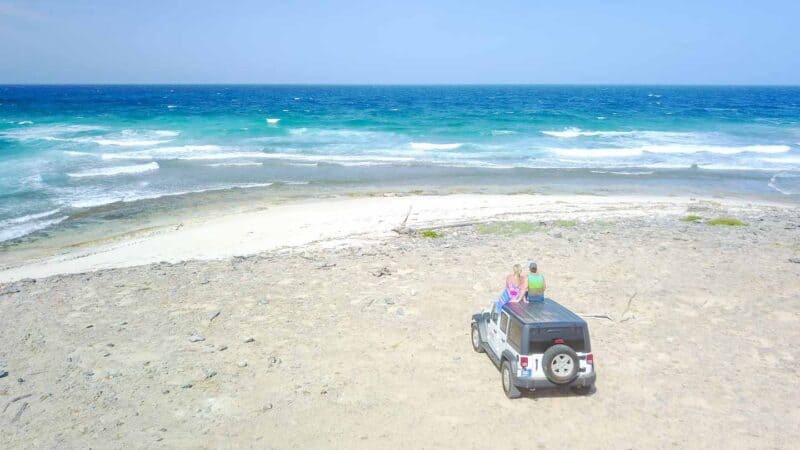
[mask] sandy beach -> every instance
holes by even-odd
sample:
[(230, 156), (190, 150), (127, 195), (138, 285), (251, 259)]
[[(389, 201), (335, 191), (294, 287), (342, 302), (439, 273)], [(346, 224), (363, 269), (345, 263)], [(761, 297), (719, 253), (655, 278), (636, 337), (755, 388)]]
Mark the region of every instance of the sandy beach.
[[(390, 195), (301, 201), (169, 224), (124, 238), (91, 242), (27, 260), (13, 251), (0, 255), (0, 374), (0, 448), (241, 448), (565, 448), (792, 448), (800, 437), (800, 395), (795, 384), (800, 353), (800, 218), (796, 205), (739, 200), (641, 196), (459, 195)], [(486, 356), (472, 352), (469, 340), (469, 317), (497, 296), (511, 265), (535, 258), (547, 279), (549, 296), (588, 318), (598, 373), (597, 389), (584, 397), (570, 392), (536, 391), (512, 402), (503, 396), (499, 373)], [(746, 226), (713, 226), (708, 219), (736, 218)], [(423, 238), (422, 230), (435, 230), (442, 237)]]

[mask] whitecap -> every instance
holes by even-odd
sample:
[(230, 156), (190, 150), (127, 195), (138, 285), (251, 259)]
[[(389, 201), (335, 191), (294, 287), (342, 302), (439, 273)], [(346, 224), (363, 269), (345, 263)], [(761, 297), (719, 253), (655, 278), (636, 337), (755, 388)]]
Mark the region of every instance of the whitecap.
[(757, 158), (761, 161), (772, 163), (781, 164), (795, 164), (800, 165), (800, 156), (787, 156), (785, 157), (767, 157)]
[(128, 139), (90, 139), (90, 141), (103, 146), (119, 146), (126, 147), (149, 146), (154, 146), (163, 144), (169, 142), (169, 140), (136, 139), (126, 138)]
[(641, 147), (642, 151), (650, 153), (671, 154), (680, 154), (711, 153), (725, 155), (731, 155), (745, 153), (754, 153), (769, 154), (784, 153), (790, 151), (790, 147), (785, 145), (751, 145), (734, 147), (728, 146), (706, 145), (675, 144), (673, 145), (654, 145)]
[(439, 144), (435, 143), (419, 142), (411, 142), (410, 147), (415, 150), (421, 150), (425, 151), (432, 150), (453, 150), (458, 148), (462, 146), (462, 143), (447, 143)]
[(550, 152), (562, 157), (575, 158), (613, 158), (634, 157), (642, 155), (642, 150), (634, 148), (569, 148), (551, 148)]
[(672, 145), (653, 145), (625, 148), (550, 148), (549, 151), (559, 156), (577, 158), (611, 158), (640, 156), (645, 153), (658, 154), (685, 154), (708, 153), (723, 155), (732, 155), (744, 153), (760, 153), (767, 154), (788, 152), (791, 147), (783, 145), (754, 145), (734, 147), (709, 145), (670, 144)]
[(67, 215), (43, 221), (30, 220), (8, 225), (6, 222), (0, 222), (0, 242), (22, 237), (31, 233), (42, 230), (49, 227), (57, 224), (69, 218)]
[(128, 203), (144, 200), (150, 200), (162, 198), (209, 192), (221, 191), (235, 189), (247, 189), (272, 186), (274, 183), (268, 182), (266, 183), (244, 183), (220, 186), (216, 186), (203, 189), (150, 194), (130, 193), (113, 196), (103, 196), (95, 198), (75, 201), (69, 203), (69, 206), (75, 208), (89, 208), (107, 205), (119, 202)]
[(95, 156), (94, 154), (86, 152), (76, 151), (64, 151), (63, 153), (66, 155), (76, 157)]
[(595, 170), (591, 170), (591, 173), (602, 174), (626, 175), (629, 176), (638, 176), (651, 175), (655, 173), (654, 171), (611, 171)]
[(215, 163), (205, 165), (208, 167), (233, 167), (254, 166), (261, 166), (264, 164), (260, 162), (230, 162), (228, 163)]
[(177, 105), (167, 105), (167, 108), (170, 109), (174, 109), (178, 107)]
[(613, 136), (621, 136), (633, 134), (633, 131), (586, 131), (573, 127), (558, 131), (541, 131), (542, 134), (553, 137), (562, 138), (573, 138), (585, 136), (586, 137), (592, 137), (596, 136), (600, 137)]
[(19, 125), (31, 125), (35, 122), (33, 122), (29, 120), (24, 120), (16, 123)]
[(218, 151), (222, 149), (219, 145), (186, 145), (184, 146), (158, 147), (152, 149), (133, 152), (109, 153), (105, 153), (101, 155), (102, 159), (107, 160), (120, 160), (118, 159), (137, 160), (168, 159), (184, 159), (198, 152), (203, 153), (207, 152)]
[(151, 162), (151, 163), (138, 165), (126, 166), (119, 166), (113, 167), (92, 169), (76, 173), (68, 173), (67, 175), (72, 178), (100, 177), (104, 177), (120, 175), (127, 175), (138, 174), (158, 170), (160, 166), (155, 162)]
[(9, 225), (20, 224), (52, 216), (56, 214), (62, 210), (60, 208), (56, 208), (56, 209), (40, 213), (32, 214), (5, 220), (0, 221), (0, 228), (4, 228)]
[(41, 140), (56, 141), (71, 140), (62, 136), (66, 135), (94, 131), (104, 130), (105, 127), (86, 125), (53, 124), (55, 125), (40, 125), (16, 129), (6, 130), (0, 132), (0, 136), (19, 141)]
[(516, 132), (511, 130), (493, 130), (492, 129), (491, 134), (495, 136), (502, 135), (509, 135), (516, 134)]
[(277, 118), (267, 118), (266, 120), (267, 124), (274, 125), (279, 123), (281, 119)]

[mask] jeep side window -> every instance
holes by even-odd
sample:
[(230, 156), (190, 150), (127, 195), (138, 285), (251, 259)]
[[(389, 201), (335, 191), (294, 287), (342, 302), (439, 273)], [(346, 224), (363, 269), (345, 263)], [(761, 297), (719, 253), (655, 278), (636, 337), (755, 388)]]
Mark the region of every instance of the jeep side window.
[(522, 341), (522, 331), (523, 325), (516, 319), (512, 319), (510, 325), (508, 333), (508, 342), (518, 351), (522, 350), (520, 346)]
[(502, 312), (501, 315), (500, 326), (500, 330), (504, 333), (506, 333), (507, 329), (508, 321), (509, 317), (508, 316), (505, 312)]
[(496, 304), (492, 306), (491, 318), (492, 322), (497, 323), (498, 317), (497, 305)]

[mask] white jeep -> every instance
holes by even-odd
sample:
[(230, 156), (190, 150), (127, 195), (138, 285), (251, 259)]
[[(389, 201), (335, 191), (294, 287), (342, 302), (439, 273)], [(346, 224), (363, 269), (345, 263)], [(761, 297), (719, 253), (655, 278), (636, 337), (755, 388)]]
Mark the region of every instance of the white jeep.
[(594, 385), (596, 376), (587, 323), (583, 319), (551, 299), (546, 299), (542, 302), (531, 302), (507, 303), (499, 311), (496, 304), (472, 317), (471, 336), (473, 349), (480, 353), (485, 352), (500, 370), (503, 389), (507, 397), (514, 398), (521, 396), (521, 389), (533, 390), (543, 388), (570, 387), (582, 393), (588, 393)]

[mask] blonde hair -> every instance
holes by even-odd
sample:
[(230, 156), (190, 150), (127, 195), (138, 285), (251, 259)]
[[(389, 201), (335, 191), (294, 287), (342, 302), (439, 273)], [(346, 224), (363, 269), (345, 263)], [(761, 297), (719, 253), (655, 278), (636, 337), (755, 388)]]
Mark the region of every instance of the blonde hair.
[(513, 273), (516, 275), (521, 275), (521, 267), (519, 264), (515, 264), (513, 267)]

